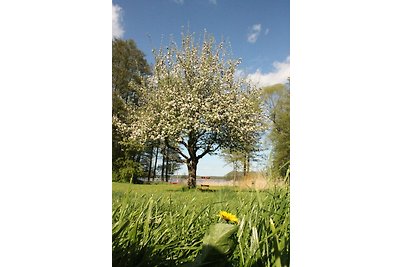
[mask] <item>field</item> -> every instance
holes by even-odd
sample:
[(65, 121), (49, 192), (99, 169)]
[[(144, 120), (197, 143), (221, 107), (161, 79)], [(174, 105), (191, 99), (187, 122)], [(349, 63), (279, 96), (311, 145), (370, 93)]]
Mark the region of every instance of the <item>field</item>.
[[(179, 185), (160, 184), (156, 185), (137, 185), (118, 183), (113, 183), (112, 241), (113, 259), (113, 266), (289, 266), (289, 236), (290, 231), (289, 212), (289, 191), (287, 187), (272, 188), (267, 191), (243, 190), (238, 190), (234, 188), (225, 188), (211, 187), (209, 191), (188, 190)], [(218, 215), (220, 211), (226, 211), (237, 216), (239, 222), (229, 224), (221, 219)], [(232, 229), (231, 234), (216, 233), (215, 225)], [(216, 245), (213, 251), (202, 243), (208, 241)], [(230, 247), (224, 251), (217, 249)]]

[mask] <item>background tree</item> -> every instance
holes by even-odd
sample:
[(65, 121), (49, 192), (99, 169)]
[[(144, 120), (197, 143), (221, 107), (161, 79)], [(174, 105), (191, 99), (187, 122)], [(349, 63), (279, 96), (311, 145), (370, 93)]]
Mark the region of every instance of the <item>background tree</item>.
[(169, 176), (177, 171), (181, 168), (182, 163), (180, 159), (179, 155), (175, 150), (171, 150), (165, 143), (161, 146), (161, 165), (157, 167), (159, 171), (161, 180), (164, 181), (168, 182), (169, 178)]
[(152, 77), (145, 79), (141, 85), (130, 83), (134, 87), (139, 88), (143, 97), (142, 105), (132, 116), (132, 124), (119, 126), (131, 128), (131, 140), (159, 140), (166, 143), (167, 147), (177, 152), (180, 156), (179, 160), (187, 165), (189, 175), (188, 180), (189, 189), (196, 186), (196, 180), (197, 164), (206, 154), (215, 153), (221, 148), (227, 148), (239, 150), (243, 149), (257, 138), (257, 133), (261, 125), (261, 110), (259, 106), (254, 104), (259, 96), (258, 91), (250, 87), (244, 80), (235, 78), (234, 73), (240, 61), (227, 59), (227, 55), (224, 43), (215, 44), (214, 38), (205, 35), (203, 41), (196, 44), (193, 35), (182, 35), (181, 48), (173, 42), (165, 50), (161, 49), (155, 56), (155, 64)]
[(112, 82), (113, 92), (116, 92), (125, 102), (129, 102), (138, 105), (138, 101), (139, 97), (138, 92), (134, 89), (136, 88), (128, 85), (132, 82), (137, 84), (141, 83), (141, 76), (150, 74), (150, 68), (146, 60), (143, 52), (138, 49), (134, 41), (132, 40), (113, 39), (112, 44)]
[(272, 172), (278, 175), (284, 177), (290, 167), (290, 88), (289, 84), (279, 84), (263, 88), (263, 108), (269, 123), (268, 127), (269, 129), (267, 137), (271, 145), (270, 163), (271, 163)]
[[(221, 156), (223, 160), (227, 163), (232, 165), (233, 167), (234, 180), (236, 181), (237, 178), (246, 176), (250, 172), (250, 168), (251, 162), (255, 162), (259, 160), (261, 149), (259, 139), (258, 137), (253, 144), (249, 144), (241, 150), (236, 150), (226, 149), (222, 150)], [(242, 174), (238, 176), (237, 173), (241, 167), (242, 170)]]
[(239, 176), (238, 175), (239, 167), (240, 169), (243, 165), (244, 159), (244, 154), (243, 152), (239, 152), (231, 151), (228, 149), (224, 149), (221, 154), (221, 156), (226, 163), (228, 164), (232, 164), (233, 169), (233, 173), (228, 173), (228, 176), (231, 175), (233, 176), (233, 181), (236, 182)]
[[(113, 39), (112, 44), (112, 115), (122, 121), (127, 121), (128, 114), (132, 111), (129, 107), (133, 108), (139, 106), (139, 95), (135, 88), (128, 85), (131, 83), (141, 83), (141, 76), (150, 74), (150, 68), (147, 63), (142, 52), (136, 46), (135, 42), (131, 40)], [(134, 178), (142, 174), (141, 157), (141, 146), (133, 143), (123, 142), (124, 138), (123, 133), (117, 130), (113, 124), (112, 133), (112, 158), (113, 180), (130, 180), (129, 174), (131, 174)]]

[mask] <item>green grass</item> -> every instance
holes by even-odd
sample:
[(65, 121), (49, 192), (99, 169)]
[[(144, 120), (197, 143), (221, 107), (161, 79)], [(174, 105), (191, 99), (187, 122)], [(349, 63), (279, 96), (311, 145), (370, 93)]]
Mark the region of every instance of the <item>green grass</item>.
[(240, 221), (235, 238), (236, 246), (226, 266), (289, 266), (289, 234), (290, 230), (289, 215), (289, 188), (277, 188), (266, 191), (242, 191), (229, 188), (215, 188), (216, 192), (202, 192), (198, 190), (183, 190), (182, 185), (169, 185), (165, 184), (151, 185), (138, 185), (113, 183), (112, 243), (113, 255), (113, 266), (177, 266), (193, 263), (202, 247), (203, 238), (211, 225), (219, 222), (218, 212), (223, 209), (236, 215)]

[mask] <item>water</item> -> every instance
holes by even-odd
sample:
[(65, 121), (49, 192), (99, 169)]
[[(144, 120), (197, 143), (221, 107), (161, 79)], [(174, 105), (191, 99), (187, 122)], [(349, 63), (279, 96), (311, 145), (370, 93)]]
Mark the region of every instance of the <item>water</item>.
[[(213, 179), (214, 178), (207, 179), (201, 178), (197, 178), (196, 181), (197, 185), (199, 186), (203, 184), (213, 186), (232, 186), (233, 184), (233, 180), (223, 179), (225, 178)], [(170, 178), (169, 181), (169, 183), (178, 184), (186, 184), (187, 182), (187, 180), (186, 179), (176, 178)], [(158, 178), (154, 178), (154, 182), (162, 182), (161, 179), (162, 178), (156, 177)], [(147, 178), (139, 178), (139, 180), (144, 181), (142, 182), (147, 182)], [(150, 179), (151, 182), (153, 182), (153, 179)]]

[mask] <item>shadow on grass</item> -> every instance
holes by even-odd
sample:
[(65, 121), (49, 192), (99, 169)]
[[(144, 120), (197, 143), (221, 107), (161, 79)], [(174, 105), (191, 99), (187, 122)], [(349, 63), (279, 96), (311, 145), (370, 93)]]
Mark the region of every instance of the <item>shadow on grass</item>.
[(188, 263), (181, 266), (184, 267), (195, 267), (206, 266), (213, 267), (211, 266), (226, 267), (233, 266), (229, 259), (229, 257), (213, 246), (209, 245), (203, 245), (201, 251), (197, 257), (194, 262)]
[(119, 248), (113, 247), (112, 260), (112, 267), (125, 267), (129, 266), (142, 267), (173, 267), (171, 266), (190, 267), (211, 266), (224, 267), (235, 266), (229, 259), (227, 256), (214, 247), (207, 245), (208, 246), (203, 246), (201, 251), (193, 262), (181, 263), (186, 261), (188, 257), (180, 259), (171, 259), (166, 256), (168, 255), (160, 255), (151, 251), (155, 248), (149, 247), (145, 247), (137, 251), (134, 247)]
[(215, 192), (218, 190), (207, 188), (198, 188), (198, 191), (203, 192)]

